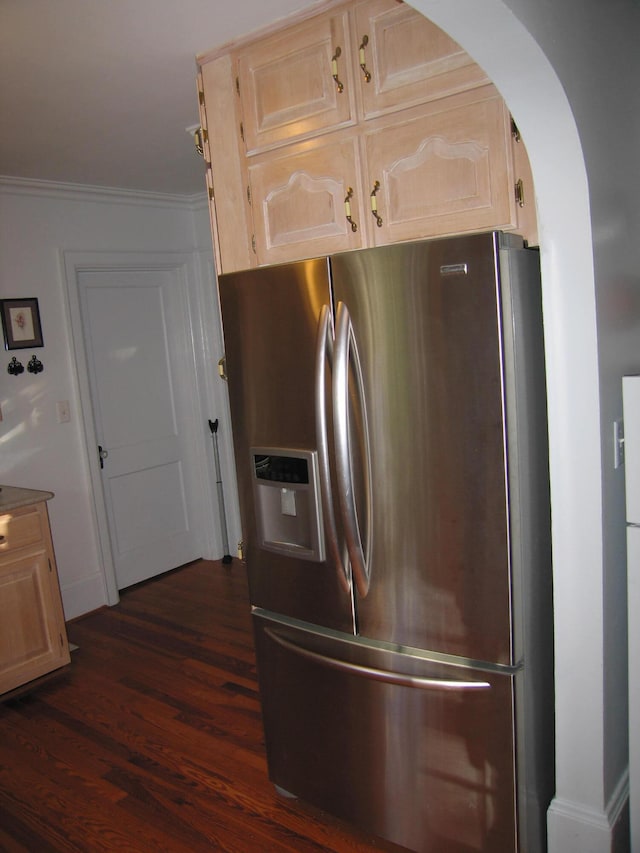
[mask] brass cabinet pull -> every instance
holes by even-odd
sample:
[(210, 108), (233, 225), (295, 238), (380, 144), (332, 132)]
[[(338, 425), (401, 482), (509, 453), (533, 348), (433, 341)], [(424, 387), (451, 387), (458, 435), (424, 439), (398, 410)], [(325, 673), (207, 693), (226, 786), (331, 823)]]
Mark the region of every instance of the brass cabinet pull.
[(383, 223), (382, 217), (378, 214), (377, 207), (377, 202), (376, 195), (380, 187), (380, 182), (376, 180), (372, 191), (370, 195), (371, 209), (372, 214), (376, 220), (377, 227), (382, 227)]
[(341, 50), (340, 46), (338, 46), (332, 58), (332, 76), (336, 84), (338, 93), (342, 93), (344, 89), (343, 83), (339, 80), (338, 73), (338, 64), (337, 60), (341, 55)]
[(367, 68), (366, 65), (365, 49), (369, 43), (368, 35), (365, 34), (362, 39), (359, 49), (359, 63), (366, 81), (368, 84), (371, 80), (371, 74)]
[(353, 189), (349, 187), (344, 201), (345, 211), (346, 220), (350, 223), (352, 232), (356, 232), (358, 228), (357, 223), (353, 219), (351, 215), (351, 211), (350, 200), (353, 196)]

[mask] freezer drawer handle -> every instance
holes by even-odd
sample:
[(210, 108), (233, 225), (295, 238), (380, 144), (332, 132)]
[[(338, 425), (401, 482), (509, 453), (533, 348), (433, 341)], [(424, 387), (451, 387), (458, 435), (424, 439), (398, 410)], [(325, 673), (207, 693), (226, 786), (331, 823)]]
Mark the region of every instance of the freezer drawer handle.
[[(368, 593), (370, 581), (371, 549), (371, 461), (367, 415), (363, 378), (356, 340), (349, 312), (344, 302), (339, 302), (336, 315), (335, 352), (333, 378), (333, 407), (337, 486), (346, 543), (355, 582), (359, 594), (363, 597)], [(364, 519), (358, 519), (354, 490), (349, 415), (350, 398), (349, 391), (349, 368), (351, 364), (355, 378), (355, 390), (362, 418), (362, 439), (364, 443)], [(365, 531), (364, 544), (362, 534), (363, 526)]]
[(307, 659), (336, 670), (369, 678), (376, 681), (426, 690), (455, 691), (485, 690), (491, 687), (490, 682), (431, 678), (397, 673), (357, 664), (327, 656), (296, 645), (269, 628), (265, 628), (265, 633), (274, 641), (287, 650)]
[(330, 473), (325, 390), (325, 368), (328, 360), (332, 365), (333, 359), (333, 325), (331, 313), (328, 305), (324, 305), (321, 311), (318, 329), (316, 349), (316, 378), (315, 397), (316, 427), (318, 454), (318, 471), (328, 549), (334, 559), (340, 583), (345, 592), (349, 592), (351, 587), (349, 570), (341, 553), (334, 512)]

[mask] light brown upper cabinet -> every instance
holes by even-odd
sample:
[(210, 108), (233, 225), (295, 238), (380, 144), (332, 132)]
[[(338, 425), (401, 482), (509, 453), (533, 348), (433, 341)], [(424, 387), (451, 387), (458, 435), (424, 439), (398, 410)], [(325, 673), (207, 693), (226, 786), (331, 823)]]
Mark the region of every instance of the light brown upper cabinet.
[(362, 117), (368, 119), (434, 99), (448, 96), (489, 82), (484, 72), (459, 45), (440, 29), (411, 7), (393, 0), (366, 0), (354, 6), (354, 45), (357, 49), (358, 78)]
[(349, 24), (347, 11), (324, 14), (249, 45), (236, 53), (237, 83), (243, 117), (241, 131), (248, 155), (285, 142), (289, 142), (355, 123), (354, 89), (349, 47)]
[[(295, 260), (361, 247), (490, 228), (518, 229), (529, 242), (535, 242), (535, 213), (530, 178), (524, 143), (515, 144), (505, 104), (480, 67), (447, 35), (412, 8), (397, 0), (353, 0), (327, 3), (324, 11), (303, 15), (291, 23), (200, 57), (199, 89), (213, 233), (218, 271), (225, 272), (258, 265)], [(519, 191), (515, 164), (523, 170)]]

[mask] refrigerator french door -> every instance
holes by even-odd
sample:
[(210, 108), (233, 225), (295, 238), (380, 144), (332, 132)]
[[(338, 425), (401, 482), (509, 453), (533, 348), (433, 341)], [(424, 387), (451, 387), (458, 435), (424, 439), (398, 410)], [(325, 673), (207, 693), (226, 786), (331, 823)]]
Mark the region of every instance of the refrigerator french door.
[(417, 852), (543, 850), (545, 812), (553, 786), (551, 587), (544, 367), (537, 255), (518, 238), (494, 233), (389, 246), (221, 276), (219, 282), (237, 470), (269, 769), (277, 787)]

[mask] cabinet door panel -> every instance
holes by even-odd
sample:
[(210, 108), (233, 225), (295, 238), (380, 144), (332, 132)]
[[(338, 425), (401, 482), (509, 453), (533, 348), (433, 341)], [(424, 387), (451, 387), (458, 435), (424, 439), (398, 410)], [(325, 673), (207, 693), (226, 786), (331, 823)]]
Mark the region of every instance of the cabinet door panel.
[[(259, 265), (306, 258), (361, 247), (362, 194), (360, 190), (357, 140), (356, 136), (348, 135), (338, 139), (325, 137), (313, 142), (289, 147), (284, 155), (253, 160), (249, 169), (254, 216), (256, 245)], [(350, 201), (352, 219), (357, 226), (355, 231), (346, 217), (345, 200), (351, 187), (354, 193)]]
[(511, 228), (515, 223), (515, 203), (512, 190), (513, 172), (509, 155), (509, 117), (500, 98), (496, 95), (471, 102), (467, 96), (456, 108), (452, 98), (447, 109), (413, 110), (398, 119), (378, 124), (365, 134), (366, 168), (372, 188), (376, 180), (381, 184), (376, 196), (381, 228), (373, 221), (369, 223), (370, 242), (376, 245), (437, 235), (499, 227)]
[(0, 665), (0, 694), (10, 690), (67, 663), (69, 656), (56, 576), (50, 567), (47, 553), (44, 549), (22, 550), (15, 552), (13, 559), (9, 553), (0, 565), (0, 647), (2, 654)]
[[(243, 112), (244, 131), (247, 153), (251, 154), (265, 148), (353, 123), (354, 99), (351, 64), (348, 48), (348, 22), (347, 13), (337, 15), (324, 15), (276, 35), (262, 39), (237, 53), (238, 70)], [(342, 92), (331, 74), (334, 70), (343, 87)], [(332, 63), (338, 53), (335, 69)]]
[(361, 76), (362, 105), (365, 119), (438, 98), (489, 82), (486, 74), (459, 45), (438, 27), (408, 5), (400, 4), (395, 0), (368, 0), (356, 7), (356, 32), (357, 46), (361, 47), (360, 58), (372, 76), (367, 83), (363, 72)]

